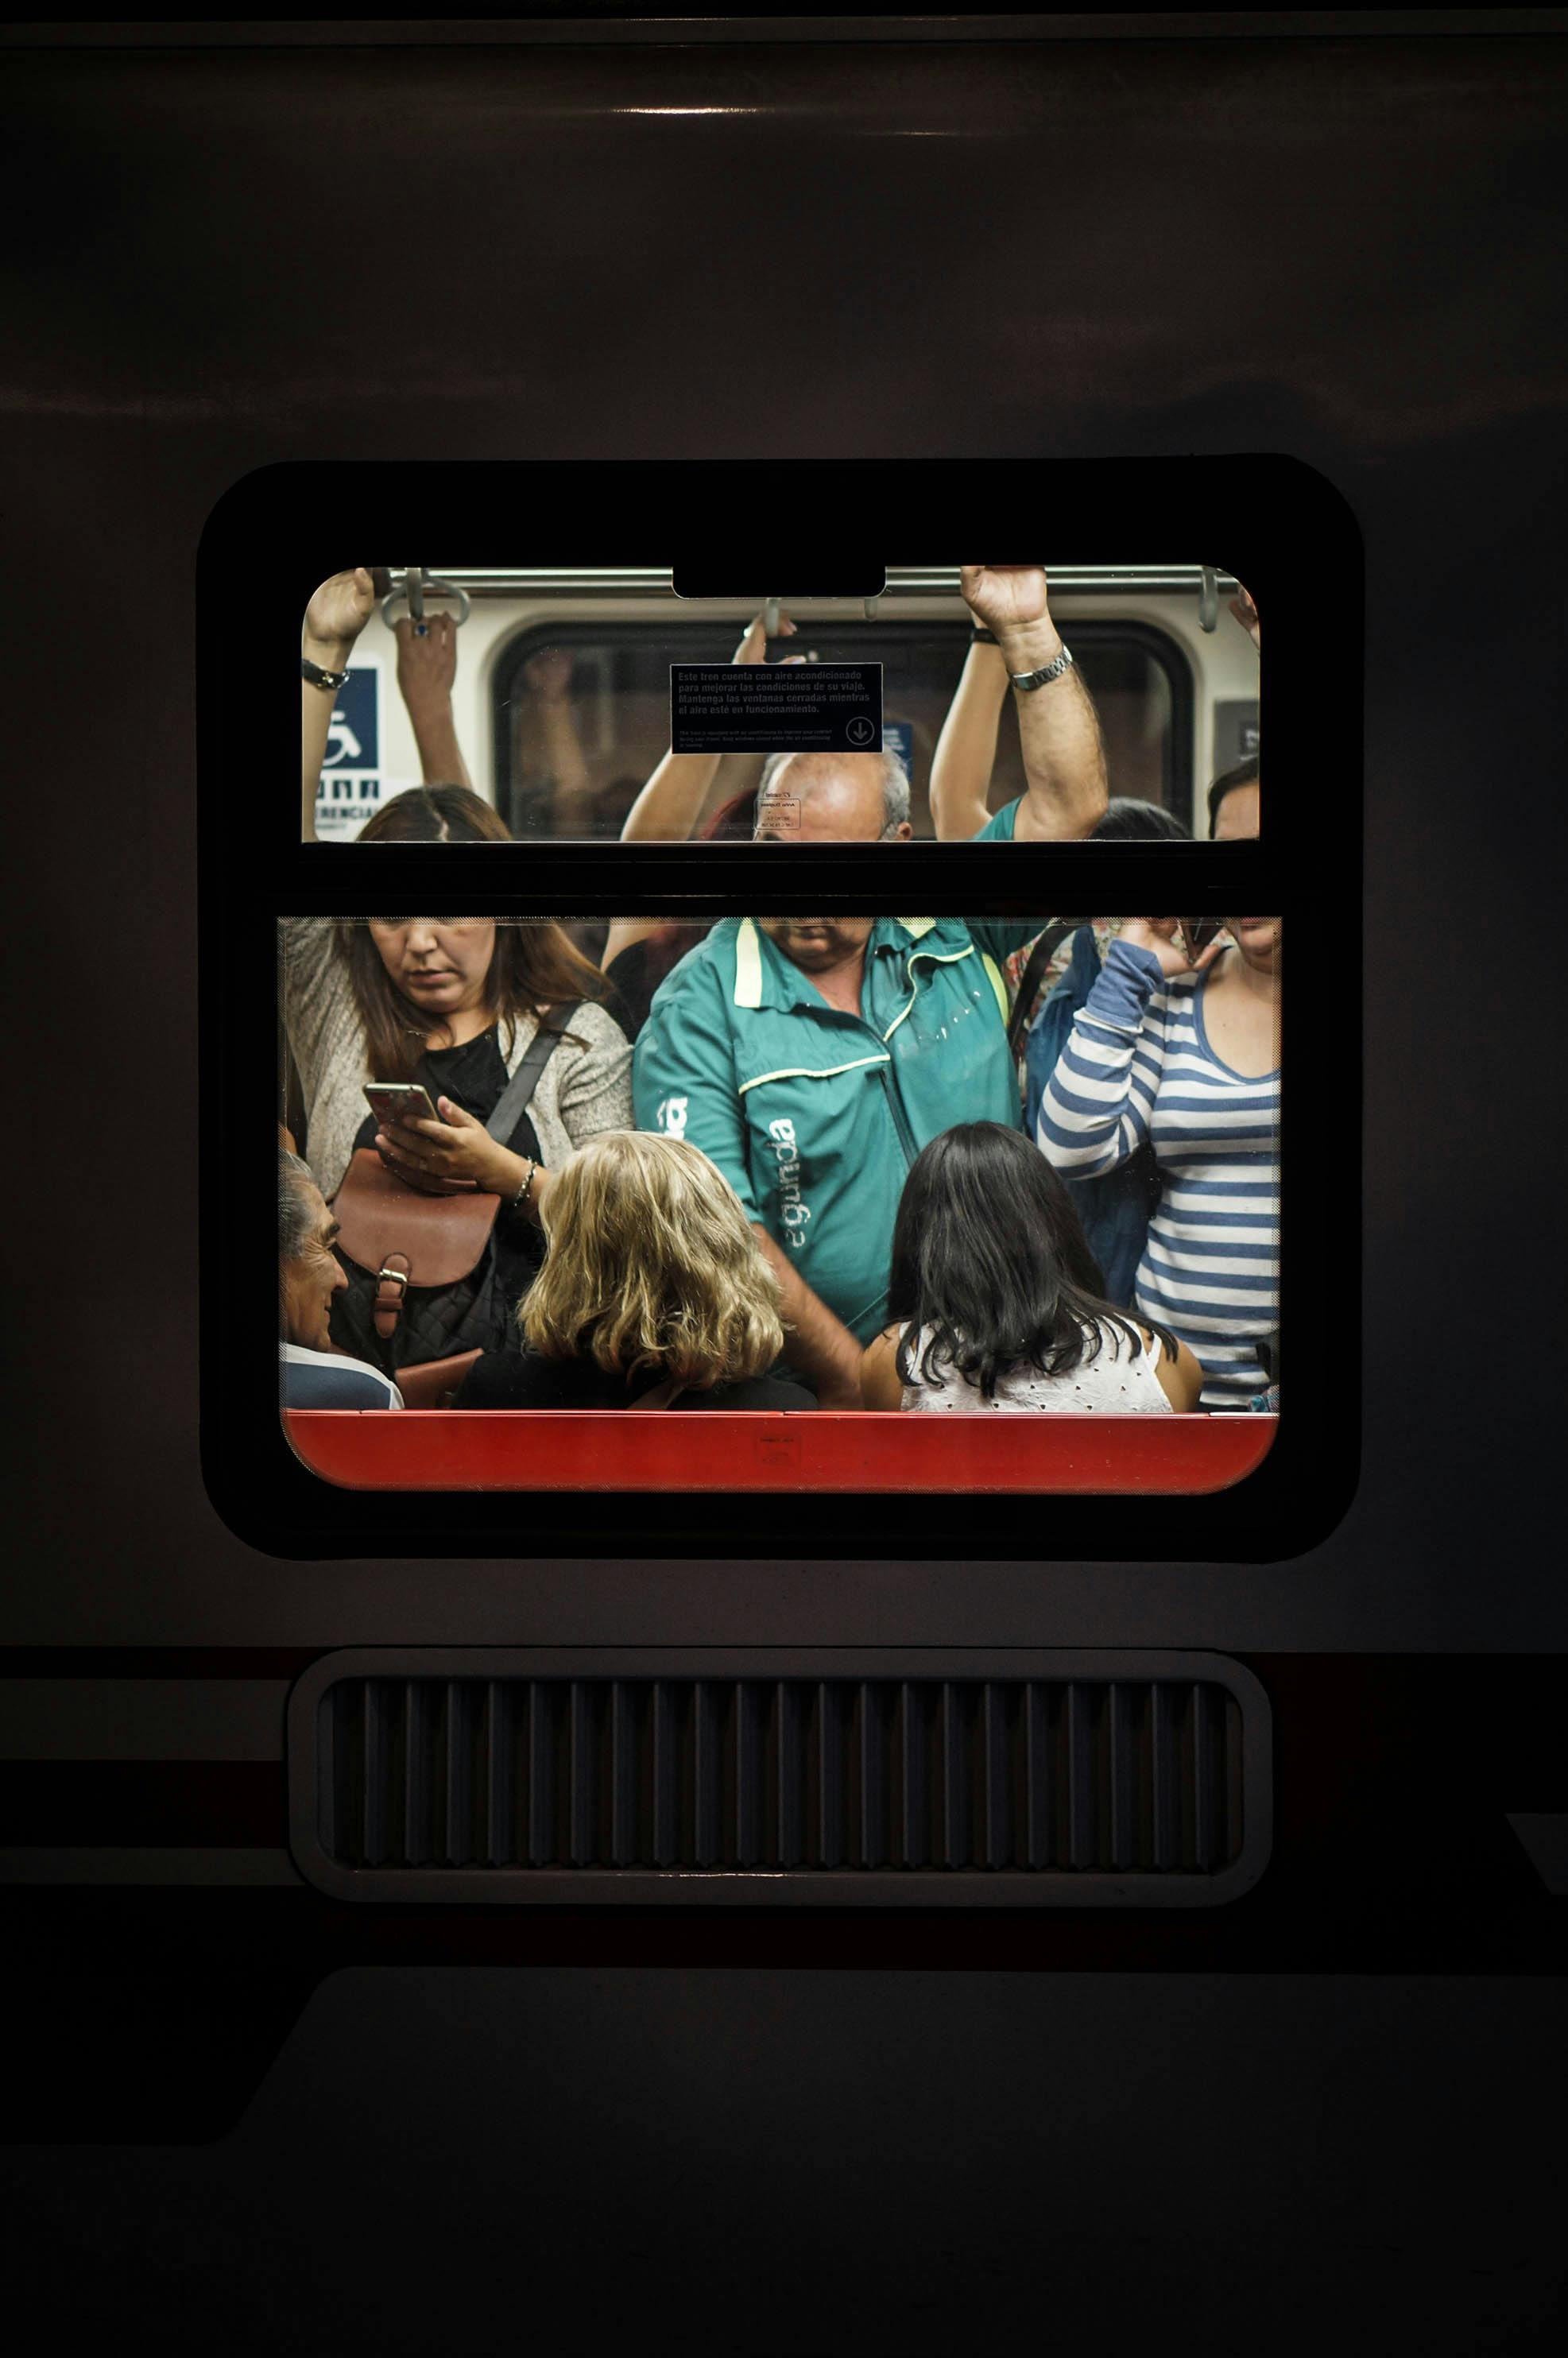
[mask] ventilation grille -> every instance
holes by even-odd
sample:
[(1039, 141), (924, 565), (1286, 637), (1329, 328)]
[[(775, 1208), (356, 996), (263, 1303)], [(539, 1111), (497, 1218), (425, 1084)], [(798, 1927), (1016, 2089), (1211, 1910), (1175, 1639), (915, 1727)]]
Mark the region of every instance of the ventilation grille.
[(1236, 1866), (1244, 1846), (1242, 1710), (1229, 1684), (1206, 1678), (754, 1678), (339, 1676), (320, 1689), (312, 1716), (311, 1812), (320, 1857), (361, 1883), (389, 1876), (419, 1879), (643, 1877), (878, 1879), (929, 1875), (1022, 1881), (1042, 1877), (1205, 1881)]

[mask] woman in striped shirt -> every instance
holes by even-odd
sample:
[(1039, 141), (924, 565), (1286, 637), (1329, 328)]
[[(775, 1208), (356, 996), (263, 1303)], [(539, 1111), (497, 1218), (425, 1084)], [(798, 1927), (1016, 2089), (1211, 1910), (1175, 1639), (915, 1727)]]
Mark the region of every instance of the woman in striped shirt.
[(1217, 941), (1193, 961), (1179, 940), (1179, 919), (1128, 919), (1076, 1020), (1042, 1100), (1037, 1141), (1057, 1170), (1074, 1176), (1098, 1176), (1126, 1162), (1146, 1138), (1152, 1145), (1162, 1185), (1135, 1287), (1135, 1305), (1185, 1342), (1206, 1368), (1202, 1407), (1242, 1411), (1268, 1381), (1257, 1347), (1278, 1327), (1280, 917), (1227, 918), (1229, 945)]

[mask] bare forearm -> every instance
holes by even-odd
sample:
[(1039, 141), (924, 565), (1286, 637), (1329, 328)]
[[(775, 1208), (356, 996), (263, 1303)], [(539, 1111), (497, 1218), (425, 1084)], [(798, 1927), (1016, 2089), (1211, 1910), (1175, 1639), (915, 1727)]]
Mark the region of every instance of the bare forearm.
[[(374, 582), (372, 569), (360, 568), (334, 574), (318, 587), (306, 610), (301, 637), (301, 657), (318, 671), (340, 675), (346, 673), (353, 646), (373, 610)], [(316, 840), (315, 810), (320, 773), (330, 737), (335, 691), (320, 686), (308, 675), (302, 677), (302, 773), (301, 838), (308, 842)]]
[(405, 698), (419, 758), (424, 784), (455, 784), (471, 788), (471, 779), (459, 742), (450, 698), (411, 703)]
[(789, 1256), (763, 1227), (752, 1224), (760, 1243), (781, 1284), (783, 1318), (787, 1331), (786, 1352), (790, 1363), (815, 1379), (823, 1406), (858, 1407), (860, 1403), (860, 1375), (862, 1351), (856, 1338), (803, 1281)]
[(1000, 715), (1009, 691), (1007, 667), (999, 646), (981, 642), (972, 643), (933, 756), (929, 792), (932, 818), (938, 839), (968, 839), (979, 832), (989, 817), (988, 797), (994, 763)]
[[(304, 841), (316, 841), (316, 805), (320, 775), (329, 740), (336, 694), (301, 678), (302, 743), (301, 836)], [(351, 642), (320, 640), (307, 634), (302, 641), (301, 654), (322, 670), (336, 672), (348, 668)]]
[[(1073, 665), (1064, 676), (1033, 691), (1014, 691), (1027, 790), (1015, 834), (1022, 839), (1066, 839), (1087, 836), (1105, 812), (1108, 797), (1106, 765), (1098, 713), (1078, 669)], [(1063, 653), (1061, 638), (1049, 618), (998, 631), (1006, 673), (1017, 676), (1047, 667)]]
[(677, 753), (667, 752), (634, 800), (622, 827), (622, 840), (686, 840), (691, 836), (719, 771), (719, 756)]
[(541, 704), (538, 716), (543, 764), (556, 782), (557, 798), (580, 796), (588, 792), (591, 781), (568, 702)]

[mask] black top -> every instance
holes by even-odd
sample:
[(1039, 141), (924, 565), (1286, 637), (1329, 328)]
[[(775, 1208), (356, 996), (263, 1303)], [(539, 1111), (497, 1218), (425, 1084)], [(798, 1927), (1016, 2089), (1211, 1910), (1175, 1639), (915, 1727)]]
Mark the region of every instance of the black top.
[[(435, 1106), (444, 1095), (481, 1122), (488, 1122), (510, 1078), (499, 1043), (497, 1027), (493, 1025), (469, 1042), (424, 1052), (412, 1077), (425, 1086)], [(507, 1302), (515, 1302), (527, 1289), (543, 1260), (543, 1241), (535, 1222), (525, 1213), (503, 1205), (497, 1217), (493, 1238), (498, 1281)], [(526, 1109), (504, 1144), (521, 1157), (543, 1161), (537, 1136)], [(373, 1148), (380, 1123), (373, 1112), (362, 1125), (354, 1141), (356, 1148)]]
[(647, 1021), (657, 981), (649, 973), (649, 957), (654, 943), (646, 936), (622, 949), (605, 972), (613, 992), (610, 1009), (629, 1042), (634, 1044)]
[[(484, 1353), (467, 1374), (452, 1404), (459, 1410), (620, 1410), (665, 1379), (652, 1371), (643, 1370), (631, 1385), (589, 1360), (557, 1361), (528, 1350), (505, 1350)], [(800, 1411), (816, 1408), (815, 1397), (796, 1383), (769, 1375), (680, 1393), (673, 1410)]]

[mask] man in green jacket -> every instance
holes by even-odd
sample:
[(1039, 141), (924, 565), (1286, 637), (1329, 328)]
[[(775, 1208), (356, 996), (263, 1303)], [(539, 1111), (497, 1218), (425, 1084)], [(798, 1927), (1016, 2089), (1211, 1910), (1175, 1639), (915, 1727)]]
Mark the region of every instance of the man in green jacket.
[[(816, 1383), (824, 1408), (859, 1408), (860, 1350), (884, 1325), (892, 1227), (905, 1175), (920, 1149), (949, 1127), (982, 1119), (1021, 1124), (1017, 1069), (1006, 1042), (1007, 998), (1000, 962), (1035, 936), (1043, 922), (879, 917), (723, 921), (656, 991), (633, 1058), (633, 1098), (638, 1125), (690, 1140), (733, 1184), (782, 1282), (791, 1365)], [(1031, 790), (1052, 806), (1054, 836), (1087, 835), (1106, 806), (1106, 783), (1097, 720), (1049, 621), (1045, 573), (1037, 567), (962, 568), (962, 591), (978, 621), (992, 631), (1018, 696), (1021, 741)], [(769, 763), (758, 803), (756, 835), (806, 844), (909, 838), (908, 783), (895, 757), (797, 754)]]
[(999, 962), (1037, 930), (1039, 920), (1010, 923), (950, 918), (745, 918), (723, 920), (658, 989), (633, 1061), (633, 1099), (639, 1126), (686, 1139), (707, 1153), (734, 1186), (783, 1284), (791, 1365), (815, 1381), (824, 1408), (859, 1408), (860, 1351), (884, 1325), (892, 1225), (907, 1170), (931, 1138), (958, 1123), (987, 1120), (1019, 1126), (1020, 1090), (1006, 1037), (1007, 998)]

